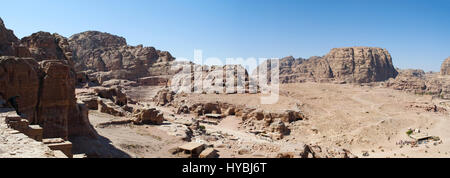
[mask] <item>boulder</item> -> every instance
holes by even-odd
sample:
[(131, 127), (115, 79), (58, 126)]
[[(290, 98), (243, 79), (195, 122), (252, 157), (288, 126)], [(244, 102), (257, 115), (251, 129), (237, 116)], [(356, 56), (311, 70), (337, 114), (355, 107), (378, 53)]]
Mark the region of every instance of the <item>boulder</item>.
[(82, 93), (77, 95), (77, 98), (81, 103), (85, 104), (88, 109), (93, 110), (98, 110), (98, 103), (99, 97), (93, 93)]
[(177, 110), (177, 114), (189, 114), (190, 112), (189, 107), (187, 105), (184, 105), (180, 106)]
[(96, 87), (94, 88), (94, 92), (97, 93), (98, 96), (102, 98), (108, 99), (112, 101), (116, 104), (120, 106), (128, 105), (127, 104), (127, 100), (128, 100), (126, 96), (122, 91), (122, 88), (119, 86), (115, 86), (113, 87), (108, 88), (102, 87)]
[(98, 100), (98, 110), (103, 113), (109, 114), (115, 116), (119, 116), (121, 117), (126, 115), (126, 111), (122, 109), (122, 108), (118, 106), (110, 100), (102, 98)]
[(145, 108), (147, 109), (139, 109), (134, 112), (134, 116), (136, 117), (134, 123), (138, 125), (147, 124), (161, 125), (163, 123), (164, 119), (163, 113), (160, 111), (154, 108), (149, 108), (151, 109)]
[(168, 89), (163, 89), (159, 91), (158, 91), (155, 97), (154, 98), (155, 101), (158, 106), (165, 106), (170, 103), (174, 100), (175, 92), (172, 91)]

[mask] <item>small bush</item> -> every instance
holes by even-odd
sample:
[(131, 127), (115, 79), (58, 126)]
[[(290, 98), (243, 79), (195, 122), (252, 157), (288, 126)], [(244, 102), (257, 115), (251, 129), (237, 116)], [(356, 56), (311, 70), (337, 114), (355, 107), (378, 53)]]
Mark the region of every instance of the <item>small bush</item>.
[(409, 130), (405, 133), (409, 136), (414, 132), (411, 130)]

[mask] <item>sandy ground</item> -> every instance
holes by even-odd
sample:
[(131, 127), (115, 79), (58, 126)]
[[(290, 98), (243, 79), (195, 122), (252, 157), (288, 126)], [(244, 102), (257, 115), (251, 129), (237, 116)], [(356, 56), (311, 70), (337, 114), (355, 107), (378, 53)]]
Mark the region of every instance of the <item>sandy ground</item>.
[[(197, 94), (189, 95), (188, 100), (196, 102), (204, 102), (219, 101), (232, 104), (262, 108), (266, 111), (299, 108), (308, 116), (309, 120), (299, 121), (289, 125), (292, 134), (279, 141), (270, 141), (258, 137), (239, 128), (241, 120), (233, 116), (227, 117), (218, 125), (203, 124), (208, 133), (219, 133), (226, 138), (208, 142), (220, 151), (221, 157), (274, 157), (280, 148), (301, 143), (309, 143), (333, 147), (346, 148), (359, 157), (405, 157), (450, 157), (450, 119), (449, 108), (444, 112), (429, 112), (422, 108), (411, 108), (410, 105), (439, 105), (440, 100), (433, 100), (431, 96), (421, 96), (385, 88), (354, 85), (322, 84), (317, 83), (305, 83), (301, 84), (285, 84), (281, 86), (279, 103), (271, 105), (260, 105), (260, 94), (246, 94), (224, 95), (209, 94), (205, 95)], [(123, 125), (103, 127), (99, 127), (99, 124), (115, 119), (121, 119), (94, 111), (90, 111), (90, 119), (98, 133), (108, 141), (110, 146), (130, 157), (173, 157), (168, 150), (187, 142), (166, 132), (161, 126), (141, 126)], [(406, 133), (409, 128), (418, 129), (423, 133), (440, 137), (442, 142), (434, 144), (432, 142), (414, 147), (397, 145), (397, 142), (411, 140)], [(151, 101), (158, 88), (134, 88), (126, 93), (133, 98), (144, 103), (155, 106)], [(175, 108), (167, 107), (156, 107), (162, 111), (170, 124), (179, 119), (196, 118), (192, 115), (174, 115)], [(363, 156), (363, 152), (368, 152), (370, 156)]]

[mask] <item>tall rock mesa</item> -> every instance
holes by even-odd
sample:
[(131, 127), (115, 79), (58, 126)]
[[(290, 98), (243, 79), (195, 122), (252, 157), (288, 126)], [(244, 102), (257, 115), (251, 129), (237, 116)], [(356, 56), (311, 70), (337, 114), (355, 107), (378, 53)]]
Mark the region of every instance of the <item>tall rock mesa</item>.
[(107, 33), (105, 33), (94, 31), (89, 31), (77, 34), (76, 34), (69, 38), (69, 45), (73, 52), (76, 71), (85, 71), (91, 76), (98, 79), (100, 83), (107, 80), (114, 79), (124, 79), (136, 81), (140, 78), (152, 76), (168, 75), (170, 70), (171, 62), (175, 60), (169, 52), (161, 51), (157, 50), (153, 47), (145, 47), (141, 45), (135, 46), (129, 46), (124, 38)]
[[(391, 56), (387, 50), (379, 48), (369, 47), (351, 47), (347, 48), (337, 48), (333, 49), (326, 55), (322, 57), (315, 56), (308, 59), (289, 57), (283, 58), (279, 60), (280, 78), (280, 83), (323, 82), (327, 82), (334, 81), (350, 83), (368, 83), (388, 80), (390, 78), (395, 78), (398, 74), (393, 65)], [(258, 71), (266, 66), (269, 73), (271, 68), (271, 67), (267, 61), (258, 67), (256, 71), (253, 72), (253, 78), (264, 70)]]
[(332, 49), (330, 53), (325, 56), (325, 58), (328, 62), (336, 80), (345, 81), (355, 83), (367, 83), (371, 82), (384, 81), (390, 78), (395, 78), (398, 74), (393, 65), (391, 56), (387, 50), (379, 48), (369, 47), (351, 47), (349, 48), (338, 48)]

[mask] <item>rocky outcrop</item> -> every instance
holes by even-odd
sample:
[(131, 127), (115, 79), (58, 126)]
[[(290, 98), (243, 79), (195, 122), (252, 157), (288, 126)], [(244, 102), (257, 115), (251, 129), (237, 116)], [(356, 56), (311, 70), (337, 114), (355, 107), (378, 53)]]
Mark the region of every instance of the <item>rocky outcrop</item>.
[[(65, 38), (56, 34), (51, 34), (43, 32), (39, 32), (22, 39), (23, 45), (14, 35), (11, 30), (5, 30), (3, 22), (0, 23), (0, 35), (1, 55), (10, 55), (0, 57), (0, 91), (8, 98), (14, 96), (19, 96), (18, 100), (19, 110), (23, 113), (25, 118), (32, 124), (37, 124), (43, 127), (44, 131), (44, 138), (52, 138), (59, 137), (67, 140), (71, 136), (95, 136), (94, 132), (91, 127), (85, 111), (81, 105), (77, 103), (75, 96), (75, 87), (76, 77), (71, 60), (71, 53), (68, 49), (68, 44)], [(32, 58), (23, 58), (24, 56)]]
[(44, 138), (54, 138), (61, 137), (61, 135), (66, 136), (62, 138), (68, 138), (68, 126), (71, 110), (76, 108), (75, 89), (74, 76), (71, 76), (70, 67), (60, 61), (52, 60), (54, 61), (47, 60), (40, 62), (40, 67), (42, 70), (41, 83), (39, 93), (39, 102), (37, 114), (38, 119), (37, 123), (43, 126), (44, 130)]
[[(326, 56), (320, 57), (312, 57), (309, 59), (296, 59), (292, 57), (287, 57), (279, 60), (280, 78), (280, 83), (298, 83), (310, 81), (313, 82), (328, 82), (332, 81), (352, 83), (367, 83), (380, 81), (384, 81), (390, 78), (395, 78), (398, 74), (393, 65), (391, 56), (387, 50), (379, 48), (367, 47), (353, 47), (349, 48), (336, 48), (331, 50)], [(253, 73), (253, 77), (258, 77), (258, 71), (261, 70), (261, 75), (267, 75), (270, 80), (270, 69), (279, 66), (271, 66), (268, 60), (259, 66), (257, 70)], [(268, 72), (263, 71), (262, 69), (267, 66)]]
[(193, 64), (181, 64), (182, 69), (177, 74), (173, 76), (169, 83), (173, 91), (189, 93), (193, 92), (198, 93), (224, 93), (228, 94), (245, 93), (249, 93), (249, 76), (247, 70), (243, 66), (239, 65), (211, 66), (204, 66)]
[(78, 71), (86, 71), (94, 77), (96, 77), (100, 83), (112, 79), (124, 79), (136, 81), (139, 78), (160, 75), (166, 75), (170, 74), (170, 62), (175, 60), (174, 59), (169, 52), (159, 51), (152, 47), (134, 46), (128, 46), (125, 39), (111, 34), (92, 31), (82, 33), (73, 35), (69, 40), (70, 48), (73, 50), (75, 66)]
[(236, 116), (241, 117), (243, 121), (242, 127), (257, 135), (268, 137), (275, 140), (282, 139), (286, 135), (290, 134), (289, 124), (301, 120), (305, 120), (308, 118), (299, 111), (287, 110), (275, 112), (267, 112), (262, 110), (246, 108), (247, 109), (240, 109), (236, 112)]
[(134, 123), (135, 124), (140, 125), (145, 124), (149, 124), (160, 125), (163, 123), (164, 119), (163, 113), (160, 111), (154, 108), (147, 109), (147, 108), (145, 109), (138, 109), (134, 111), (135, 118)]
[(15, 96), (21, 96), (18, 99), (19, 106), (19, 110), (31, 121), (35, 121), (37, 119), (36, 114), (36, 109), (38, 104), (39, 98), (40, 78), (38, 74), (39, 72), (39, 68), (38, 64), (34, 59), (28, 58), (23, 58), (9, 57), (3, 56), (5, 57), (0, 57), (0, 93), (4, 94), (6, 99)]
[(283, 147), (277, 157), (280, 158), (359, 158), (353, 154), (349, 151), (345, 149), (337, 148), (321, 148), (323, 147), (316, 145), (299, 144), (295, 145), (291, 145)]
[(450, 99), (450, 80), (433, 73), (426, 73), (422, 70), (417, 70), (410, 69), (406, 70), (400, 70), (399, 75), (394, 79), (390, 79), (387, 81), (382, 83), (385, 87), (391, 88), (416, 94), (425, 95), (431, 95), (439, 97), (445, 99)]
[(441, 69), (441, 75), (450, 75), (450, 57), (446, 59), (443, 63)]
[(21, 39), (21, 44), (28, 48), (33, 58), (38, 61), (49, 60), (57, 60), (62, 61), (71, 66), (73, 66), (72, 57), (72, 53), (69, 47), (67, 39), (58, 34), (51, 34), (47, 32), (38, 32), (31, 35), (32, 36), (25, 37)]
[(0, 17), (0, 56), (15, 56), (15, 47), (14, 49), (15, 44), (19, 44), (19, 42), (18, 38), (14, 35), (13, 31), (6, 28), (2, 19)]
[(163, 89), (159, 91), (158, 91), (155, 97), (154, 96), (154, 100), (158, 106), (165, 106), (172, 102), (174, 100), (175, 92), (172, 91), (168, 89)]
[(96, 87), (94, 90), (94, 91), (98, 96), (102, 98), (109, 99), (114, 102), (114, 104), (121, 106), (123, 106), (127, 105), (127, 99), (126, 95), (122, 92), (122, 90), (120, 86), (115, 86), (113, 87), (108, 88), (100, 87)]

